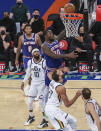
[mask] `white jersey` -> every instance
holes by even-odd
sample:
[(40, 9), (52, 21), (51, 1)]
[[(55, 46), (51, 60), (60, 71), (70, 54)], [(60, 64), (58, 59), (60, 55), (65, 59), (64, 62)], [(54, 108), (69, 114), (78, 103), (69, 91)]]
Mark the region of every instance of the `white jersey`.
[(33, 59), (32, 59), (28, 61), (28, 66), (25, 77), (23, 81), (23, 82), (27, 82), (25, 81), (28, 80), (30, 77), (31, 76), (33, 82), (39, 82), (37, 83), (44, 82), (45, 82), (45, 75), (46, 61), (43, 59), (42, 59), (37, 63), (35, 63)]
[(50, 105), (58, 107), (60, 107), (60, 106), (62, 102), (62, 100), (59, 96), (56, 91), (56, 88), (61, 85), (63, 85), (61, 83), (57, 82), (56, 82), (53, 80), (52, 80), (49, 85), (49, 94), (47, 104), (46, 103), (47, 106)]
[[(90, 100), (89, 99), (85, 105), (85, 110), (86, 118), (88, 122), (89, 127), (93, 130), (95, 131), (97, 131), (97, 127), (96, 123), (93, 118), (91, 114), (86, 113), (86, 107), (88, 103), (92, 103), (94, 106), (95, 110), (99, 117), (100, 118), (101, 116), (101, 111), (96, 101), (97, 100), (91, 99)], [(94, 130), (94, 129), (95, 129), (96, 130)], [(100, 120), (101, 120), (101, 119), (100, 119)]]

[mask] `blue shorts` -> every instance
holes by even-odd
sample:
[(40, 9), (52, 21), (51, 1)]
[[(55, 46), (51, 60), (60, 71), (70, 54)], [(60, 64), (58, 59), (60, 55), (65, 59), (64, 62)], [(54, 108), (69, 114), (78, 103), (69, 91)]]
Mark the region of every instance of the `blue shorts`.
[(51, 70), (46, 70), (45, 79), (45, 85), (48, 86), (49, 86), (51, 79), (50, 81), (47, 75), (50, 71)]
[(23, 57), (24, 68), (26, 72), (27, 66), (27, 64), (30, 59), (33, 59), (31, 58), (27, 58)]

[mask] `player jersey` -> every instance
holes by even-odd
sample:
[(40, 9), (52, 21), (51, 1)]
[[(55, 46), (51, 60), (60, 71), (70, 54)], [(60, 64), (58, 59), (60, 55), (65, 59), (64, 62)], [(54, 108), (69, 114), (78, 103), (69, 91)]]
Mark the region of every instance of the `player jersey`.
[[(61, 59), (56, 59), (49, 56), (45, 54), (43, 54), (46, 61), (46, 64), (47, 68), (51, 70), (52, 69), (54, 69), (59, 68), (62, 64), (63, 60)], [(58, 41), (54, 40), (55, 41), (51, 44), (49, 44), (49, 43), (45, 41), (44, 44), (48, 46), (51, 50), (53, 52), (56, 54), (62, 54), (62, 52), (59, 45)]]
[(23, 82), (27, 82), (25, 81), (28, 80), (31, 75), (32, 81), (33, 82), (39, 82), (37, 83), (45, 82), (45, 73), (46, 63), (44, 59), (41, 59), (41, 61), (37, 63), (33, 61), (35, 60), (32, 59), (28, 61), (28, 66), (25, 77), (23, 81)]
[(56, 107), (60, 107), (61, 103), (62, 105), (62, 100), (58, 94), (57, 95), (56, 88), (61, 85), (63, 84), (60, 84), (62, 83), (56, 82), (53, 80), (52, 80), (49, 85), (49, 91), (48, 100), (46, 105), (51, 105)]
[(96, 124), (96, 123), (93, 118), (91, 114), (86, 113), (86, 109), (87, 103), (92, 103), (94, 106), (95, 110), (99, 117), (101, 117), (101, 111), (97, 103), (94, 99), (90, 99), (90, 101), (89, 99), (85, 105), (85, 111), (87, 122), (88, 120), (88, 125), (89, 125), (91, 129), (93, 129), (97, 127)]
[(31, 54), (32, 50), (32, 49), (37, 48), (38, 48), (38, 46), (36, 42), (36, 36), (33, 32), (33, 37), (30, 39), (27, 38), (25, 33), (23, 37), (24, 39), (24, 41), (22, 45), (22, 52), (24, 57), (28, 58), (32, 57), (32, 52)]

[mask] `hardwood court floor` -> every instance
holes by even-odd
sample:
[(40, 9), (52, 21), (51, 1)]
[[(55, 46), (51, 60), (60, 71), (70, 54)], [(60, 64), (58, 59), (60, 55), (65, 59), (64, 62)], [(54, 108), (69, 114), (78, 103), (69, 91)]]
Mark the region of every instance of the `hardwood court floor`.
[[(27, 103), (27, 98), (25, 97), (23, 92), (20, 89), (21, 81), (19, 80), (0, 80), (0, 129), (37, 129), (37, 125), (41, 122), (42, 118), (42, 116), (38, 102), (35, 102), (34, 109), (34, 113), (36, 117), (36, 121), (29, 126), (24, 126), (24, 122), (25, 122), (28, 116), (27, 106), (26, 101)], [(101, 81), (86, 81), (88, 80), (78, 81), (77, 80), (73, 81), (72, 80), (67, 83), (66, 82), (67, 94), (68, 92), (68, 97), (71, 98), (73, 97), (78, 88), (82, 88), (81, 89), (85, 87), (91, 88), (92, 92), (92, 95), (99, 103), (101, 106)], [(65, 108), (63, 104), (61, 108), (64, 110), (64, 111), (69, 113), (77, 118), (77, 129), (85, 130), (89, 128), (85, 119), (84, 112), (84, 105), (82, 100), (81, 97), (76, 101), (76, 103), (69, 108)], [(46, 129), (51, 129), (53, 128), (51, 124), (48, 125), (50, 126)]]

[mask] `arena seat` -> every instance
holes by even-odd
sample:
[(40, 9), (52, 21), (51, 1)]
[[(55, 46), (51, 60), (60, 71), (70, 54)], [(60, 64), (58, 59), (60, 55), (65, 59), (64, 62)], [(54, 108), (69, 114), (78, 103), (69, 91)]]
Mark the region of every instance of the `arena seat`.
[(92, 48), (94, 52), (96, 48), (96, 44), (95, 41), (92, 41)]
[(96, 10), (96, 21), (101, 22), (101, 5), (97, 5)]
[(10, 44), (12, 49), (14, 46), (14, 41), (13, 42), (12, 40)]

